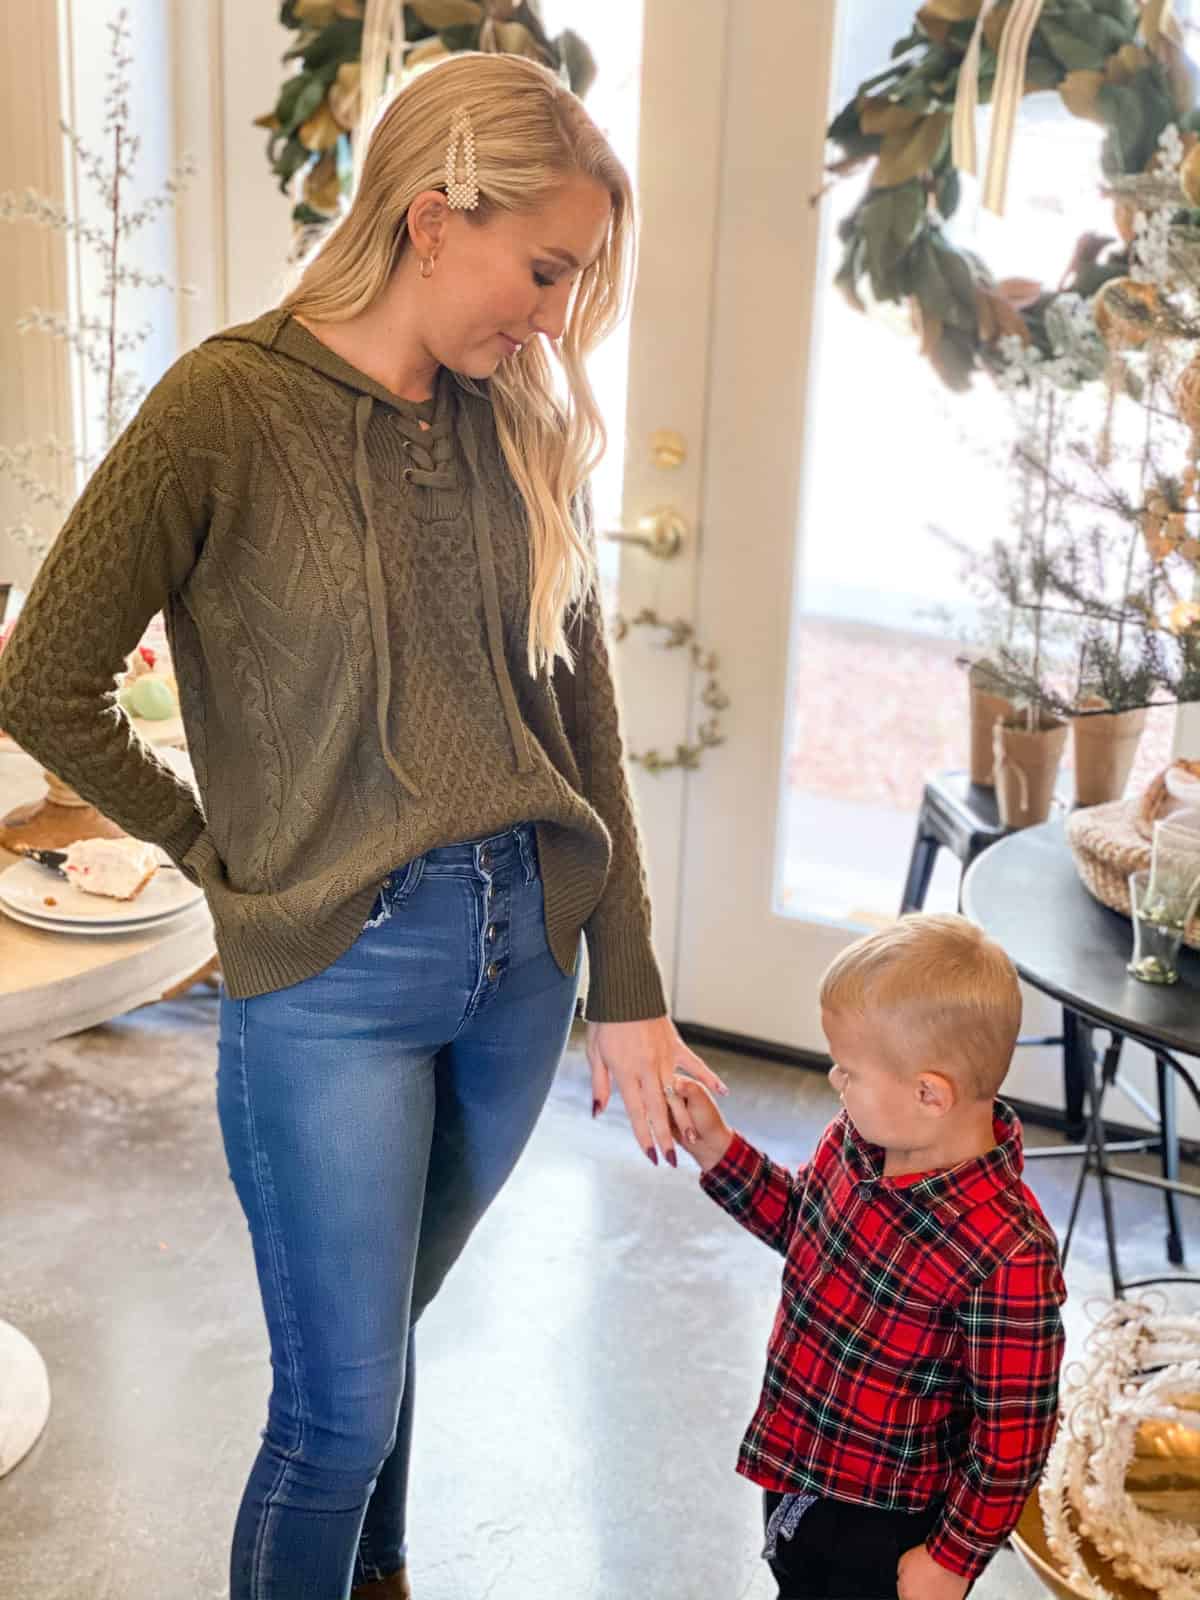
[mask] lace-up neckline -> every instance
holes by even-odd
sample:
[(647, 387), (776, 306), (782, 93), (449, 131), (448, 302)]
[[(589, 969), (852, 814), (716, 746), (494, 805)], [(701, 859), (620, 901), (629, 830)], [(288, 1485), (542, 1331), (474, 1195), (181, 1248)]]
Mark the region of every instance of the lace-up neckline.
[[(412, 799), (421, 799), (420, 788), (392, 745), (388, 730), (392, 683), (392, 665), (373, 473), (432, 491), (457, 490), (467, 479), (466, 513), (474, 544), (484, 609), (486, 639), (495, 683), (510, 737), (514, 771), (525, 775), (534, 766), (506, 656), (486, 488), (482, 480), (478, 441), (467, 397), (458, 393), (454, 375), (444, 367), (438, 370), (433, 398), (423, 402), (406, 401), (335, 353), (292, 316), (280, 330), (277, 346), (356, 391), (353, 414), (354, 444), (354, 483), (364, 517), (364, 570), (371, 634), (377, 670), (376, 725), (383, 757), (395, 777)], [(417, 496), (411, 506), (418, 522), (422, 518)]]

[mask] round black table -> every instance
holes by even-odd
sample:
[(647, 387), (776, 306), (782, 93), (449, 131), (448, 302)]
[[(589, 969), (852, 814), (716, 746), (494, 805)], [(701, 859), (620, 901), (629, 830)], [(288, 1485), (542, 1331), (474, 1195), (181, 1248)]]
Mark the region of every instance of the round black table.
[[(1063, 1251), (1068, 1249), (1086, 1179), (1092, 1173), (1099, 1177), (1114, 1294), (1155, 1281), (1187, 1281), (1176, 1276), (1123, 1283), (1118, 1265), (1110, 1180), (1116, 1178), (1162, 1189), (1166, 1198), (1169, 1259), (1183, 1264), (1183, 1244), (1176, 1199), (1180, 1194), (1200, 1199), (1200, 1188), (1180, 1182), (1175, 1089), (1181, 1078), (1200, 1106), (1200, 1089), (1193, 1074), (1175, 1056), (1200, 1057), (1200, 954), (1184, 951), (1177, 985), (1158, 987), (1134, 979), (1125, 971), (1132, 947), (1131, 921), (1103, 906), (1090, 895), (1078, 876), (1061, 821), (1053, 821), (1000, 839), (972, 864), (963, 880), (963, 911), (1004, 948), (1028, 984), (1055, 999), (1076, 1018), (1075, 1047), (1089, 1105), (1087, 1143)], [(1130, 1038), (1154, 1053), (1159, 1103), (1157, 1115), (1130, 1086), (1121, 1085), (1158, 1125), (1154, 1137), (1115, 1145), (1106, 1141), (1101, 1109), (1105, 1091), (1116, 1081), (1122, 1043)], [(1132, 1150), (1158, 1150), (1162, 1163), (1161, 1179), (1110, 1164), (1111, 1153)], [(1092, 1037), (1096, 1028), (1109, 1032), (1110, 1042), (1099, 1062)]]

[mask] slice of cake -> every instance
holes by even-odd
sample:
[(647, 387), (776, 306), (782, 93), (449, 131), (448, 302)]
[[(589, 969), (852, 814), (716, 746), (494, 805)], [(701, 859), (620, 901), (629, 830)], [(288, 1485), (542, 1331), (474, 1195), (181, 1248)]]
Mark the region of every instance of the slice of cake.
[(154, 846), (132, 838), (107, 839), (94, 838), (75, 842), (67, 847), (63, 871), (74, 886), (89, 893), (129, 902), (140, 894), (159, 869), (159, 854)]

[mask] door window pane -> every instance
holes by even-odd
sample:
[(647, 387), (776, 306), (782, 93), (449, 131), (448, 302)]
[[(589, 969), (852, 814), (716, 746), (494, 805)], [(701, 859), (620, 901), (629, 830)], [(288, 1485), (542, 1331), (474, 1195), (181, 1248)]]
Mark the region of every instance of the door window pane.
[[(966, 395), (950, 394), (920, 355), (904, 308), (890, 307), (874, 319), (854, 312), (832, 285), (836, 224), (857, 201), (865, 179), (840, 183), (825, 200), (828, 247), (818, 289), (812, 421), (799, 533), (802, 580), (794, 627), (777, 909), (787, 914), (863, 924), (897, 911), (925, 776), (967, 765), (966, 677), (956, 662), (973, 621), (958, 556), (936, 530), (980, 551), (1008, 533), (1010, 423), (1005, 399), (983, 375)], [(1069, 116), (1052, 94), (1027, 97), (1021, 108), (1005, 219), (996, 219), (974, 207), (970, 192), (952, 228), (955, 241), (978, 250), (997, 277), (1021, 276), (1053, 285), (1062, 277), (1081, 232), (1111, 228), (1111, 204), (1099, 193), (1101, 127)], [(844, 0), (837, 106), (884, 63), (892, 40), (908, 32), (911, 7), (886, 24), (878, 0)], [(1168, 759), (1174, 712), (1152, 711), (1132, 782), (1136, 786)], [(943, 854), (927, 906), (952, 909), (956, 899), (958, 865)], [(980, 118), (980, 149), (986, 152), (986, 114)]]

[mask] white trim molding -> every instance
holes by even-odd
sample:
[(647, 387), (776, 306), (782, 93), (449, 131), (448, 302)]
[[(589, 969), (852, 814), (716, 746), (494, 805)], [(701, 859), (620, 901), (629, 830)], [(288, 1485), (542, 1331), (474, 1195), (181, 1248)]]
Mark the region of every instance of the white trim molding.
[[(25, 224), (4, 224), (0, 252), (0, 442), (7, 446), (52, 435), (65, 440), (72, 435), (71, 367), (66, 347), (43, 337), (19, 334), (15, 320), (33, 307), (48, 309), (64, 305), (67, 294), (67, 252), (63, 234)], [(5, 187), (19, 194), (31, 188), (57, 201), (63, 198), (63, 140), (60, 130), (59, 22), (55, 4), (27, 7), (0, 6), (0, 139), (6, 152)], [(34, 565), (28, 551), (7, 539), (2, 530), (28, 516), (28, 502), (10, 481), (0, 477), (0, 577), (25, 588)]]

